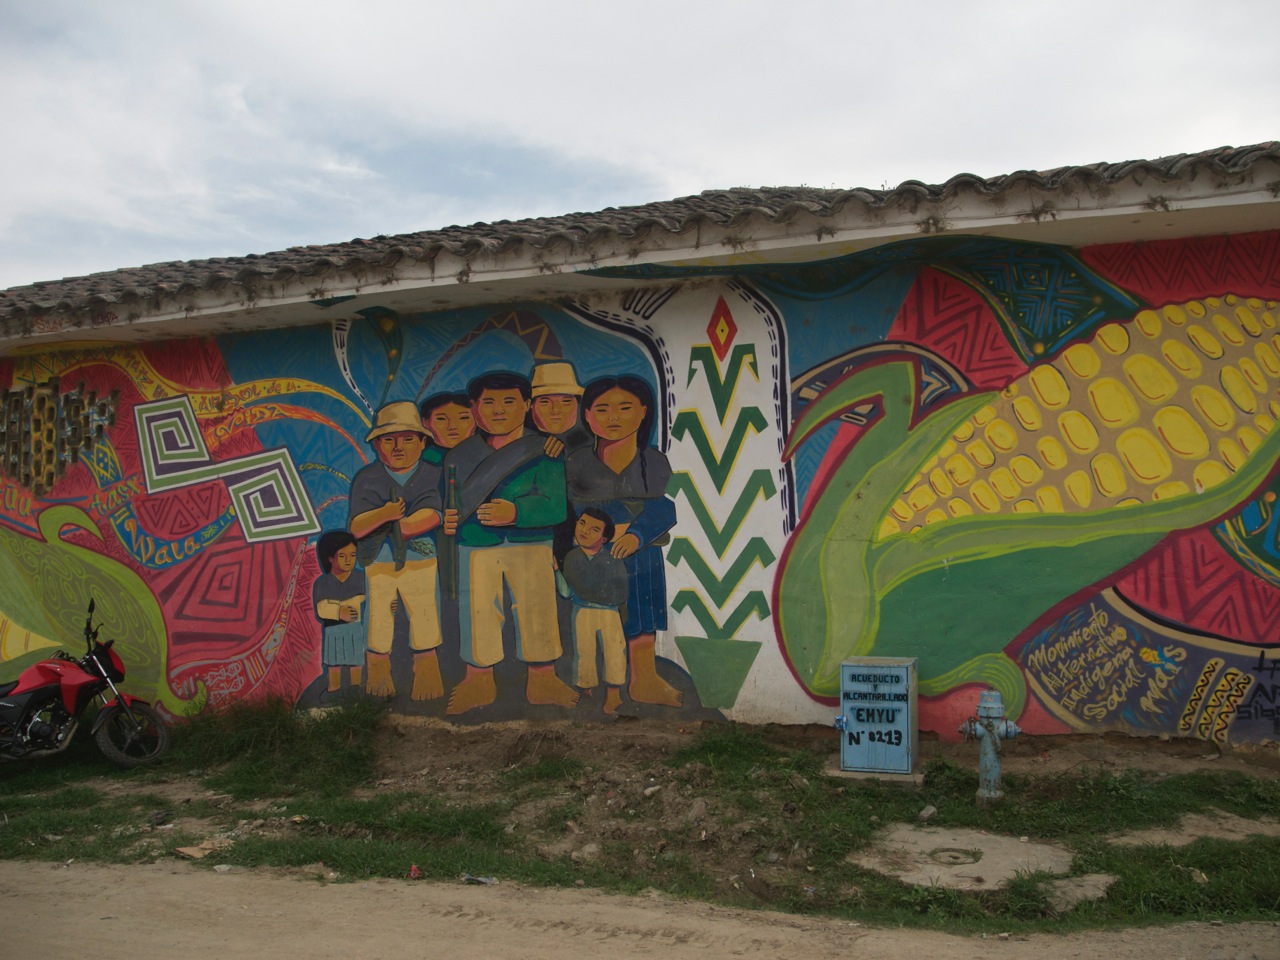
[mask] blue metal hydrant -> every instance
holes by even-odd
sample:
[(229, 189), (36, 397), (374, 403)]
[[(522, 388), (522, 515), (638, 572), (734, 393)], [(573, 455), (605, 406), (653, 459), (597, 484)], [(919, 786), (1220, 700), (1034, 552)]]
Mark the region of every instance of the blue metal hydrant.
[(967, 719), (959, 729), (966, 739), (974, 737), (980, 741), (979, 787), (976, 796), (979, 807), (989, 807), (1003, 799), (999, 754), (1001, 741), (1015, 738), (1021, 731), (1016, 723), (1004, 717), (1004, 707), (1000, 693), (995, 690), (985, 690), (980, 695), (976, 716)]

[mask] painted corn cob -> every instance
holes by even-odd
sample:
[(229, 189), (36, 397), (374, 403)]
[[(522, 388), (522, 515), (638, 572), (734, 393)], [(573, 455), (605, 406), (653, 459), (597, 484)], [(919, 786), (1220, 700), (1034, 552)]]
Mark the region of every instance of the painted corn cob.
[(879, 526), (878, 541), (962, 516), (1007, 513), (1070, 513), (1130, 506), (1200, 493), (1219, 485), (1241, 468), (1280, 418), (1280, 341), (1275, 302), (1225, 296), (1141, 311), (1130, 322), (1104, 325), (1090, 342), (1073, 344), (1053, 360), (1036, 365), (960, 425), (895, 499)]
[[(998, 688), (1014, 716), (1027, 695), (1021, 670), (991, 638), (1013, 638), (1041, 611), (1134, 561), (1173, 530), (1194, 528), (1220, 517), (1252, 496), (1280, 458), (1279, 406), (1273, 405), (1280, 382), (1280, 343), (1275, 302), (1226, 296), (1145, 310), (1038, 364), (1002, 391), (966, 393), (931, 411), (914, 410), (919, 377), (910, 359), (869, 364), (831, 385), (806, 408), (788, 440), (787, 457), (835, 417), (878, 401), (880, 414), (838, 460), (788, 544), (775, 589), (775, 614), (786, 657), (798, 677), (817, 696), (838, 692), (839, 664), (850, 656), (914, 656), (920, 660), (919, 690), (928, 696), (970, 682)], [(824, 584), (820, 604), (811, 600), (814, 581)], [(975, 596), (995, 601), (973, 607)]]

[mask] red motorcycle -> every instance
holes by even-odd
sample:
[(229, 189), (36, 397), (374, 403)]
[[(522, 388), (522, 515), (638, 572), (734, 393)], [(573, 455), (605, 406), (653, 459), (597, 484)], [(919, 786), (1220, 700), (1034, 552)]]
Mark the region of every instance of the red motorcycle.
[(69, 744), (87, 708), (97, 697), (103, 703), (91, 726), (96, 744), (111, 762), (123, 767), (133, 767), (159, 759), (170, 746), (169, 725), (149, 703), (119, 691), (115, 684), (124, 680), (125, 668), (111, 641), (98, 642), (99, 627), (92, 624), (95, 603), (91, 598), (84, 630), (87, 654), (77, 659), (62, 651), (25, 669), (15, 682), (0, 683), (0, 761), (47, 756), (63, 751)]

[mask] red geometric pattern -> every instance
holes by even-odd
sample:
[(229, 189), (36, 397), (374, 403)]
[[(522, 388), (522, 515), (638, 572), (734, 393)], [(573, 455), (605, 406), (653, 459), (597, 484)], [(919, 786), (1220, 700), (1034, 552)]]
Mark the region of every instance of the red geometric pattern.
[(211, 522), (225, 511), (230, 501), (224, 484), (209, 483), (160, 495), (133, 499), (133, 505), (144, 531), (163, 539), (177, 539), (192, 533)]
[(144, 345), (142, 349), (148, 361), (158, 374), (192, 392), (213, 390), (231, 383), (223, 358), (214, 341), (189, 339), (182, 342), (181, 347), (170, 343), (158, 345)]
[(723, 362), (735, 337), (738, 328), (729, 308), (722, 295), (718, 299), (706, 329), (714, 351), (719, 359)]
[(909, 342), (925, 347), (957, 368), (980, 390), (1002, 388), (1028, 369), (1010, 344), (992, 310), (980, 294), (960, 281), (933, 269), (925, 268), (920, 271), (889, 332), (888, 339)]
[(193, 696), (200, 682), (205, 685), (209, 705), (214, 708), (234, 700), (252, 700), (264, 697), (276, 697), (295, 702), (320, 672), (320, 629), (311, 606), (311, 584), (318, 572), (314, 551), (304, 549), (295, 566), (292, 579), (284, 594), (290, 598), (272, 622), (265, 625), (238, 650), (204, 649), (205, 657), (193, 649), (174, 648), (170, 672), (175, 688), (184, 696)]
[(1101, 275), (1154, 306), (1201, 297), (1230, 293), (1268, 298), (1280, 298), (1280, 232), (1272, 232), (1158, 241), (1141, 244), (1130, 243), (1092, 246), (1079, 251), (1082, 260)]
[(1208, 528), (1174, 534), (1167, 538), (1115, 583), (1116, 589), (1128, 600), (1158, 618), (1197, 631), (1249, 644), (1271, 644), (1280, 639), (1280, 592), (1242, 567), (1217, 541)]
[(278, 614), (278, 605), (287, 588), (299, 542), (294, 539), (247, 545), (234, 527), (230, 529), (216, 542), (188, 562), (150, 574), (151, 586), (165, 614), (170, 634), (171, 662), (175, 667), (191, 660), (220, 658), (242, 652), (244, 647), (271, 630)]

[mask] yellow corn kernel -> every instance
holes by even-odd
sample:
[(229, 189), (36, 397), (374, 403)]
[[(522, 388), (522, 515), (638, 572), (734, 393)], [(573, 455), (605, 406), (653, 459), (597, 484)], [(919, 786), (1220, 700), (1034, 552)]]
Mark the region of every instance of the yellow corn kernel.
[(1207, 435), (1202, 427), (1184, 408), (1177, 406), (1169, 406), (1157, 411), (1153, 418), (1153, 424), (1166, 446), (1178, 456), (1190, 460), (1198, 460), (1208, 455), (1210, 447)]
[(1222, 394), (1212, 387), (1205, 384), (1200, 384), (1193, 387), (1191, 395), (1194, 406), (1213, 426), (1220, 430), (1226, 430), (1231, 428), (1235, 421), (1235, 411)]
[[(1165, 320), (1174, 325), (1181, 325), (1185, 323), (1187, 315), (1183, 308), (1177, 305), (1172, 304), (1163, 308), (1162, 313)], [(1200, 307), (1200, 312), (1197, 316), (1203, 316), (1203, 307)], [(1193, 309), (1192, 304), (1187, 304), (1188, 309)]]
[(1268, 404), (1268, 409), (1273, 417), (1280, 418), (1280, 401), (1272, 400)]
[(1069, 410), (1059, 416), (1059, 428), (1064, 438), (1068, 444), (1076, 453), (1085, 454), (1092, 452), (1097, 446), (1099, 440), (1097, 431), (1092, 422), (1084, 414), (1074, 410)]
[(925, 509), (936, 500), (936, 495), (933, 490), (928, 487), (923, 485), (916, 488), (909, 493), (906, 498), (908, 504), (915, 512), (919, 512)]
[(882, 522), (877, 535), (878, 539), (882, 540), (901, 533), (901, 527), (897, 521), (890, 516), (886, 516)]
[(933, 469), (929, 475), (929, 481), (931, 485), (940, 497), (948, 497), (953, 491), (953, 486), (942, 469)]
[(1278, 350), (1280, 350), (1280, 333), (1279, 333), (1272, 336), (1271, 340), (1271, 344)]
[(1242, 427), (1237, 432), (1237, 439), (1244, 451), (1246, 455), (1250, 455), (1261, 445), (1262, 439), (1258, 433), (1250, 427)]
[(1151, 403), (1160, 403), (1172, 397), (1178, 388), (1177, 382), (1165, 367), (1153, 358), (1144, 354), (1135, 354), (1125, 359), (1123, 366), (1126, 376), (1138, 393)]
[(1241, 372), (1234, 367), (1227, 365), (1221, 371), (1219, 377), (1220, 382), (1227, 394), (1239, 410), (1250, 415), (1258, 410), (1256, 394), (1249, 386)]
[(1183, 305), (1187, 315), (1197, 319), (1202, 318), (1206, 315), (1207, 311), (1205, 305), (1198, 301), (1191, 301)]
[(985, 436), (991, 446), (1002, 452), (1009, 452), (1017, 447), (1018, 439), (1016, 432), (1011, 425), (1001, 419), (994, 419), (985, 429)]
[(944, 461), (957, 451), (957, 446), (955, 442), (949, 439), (938, 449), (938, 458)]
[(1280, 378), (1280, 359), (1273, 348), (1268, 344), (1261, 342), (1255, 345), (1254, 354), (1258, 362), (1267, 375), (1273, 378)]
[(1261, 369), (1255, 361), (1248, 357), (1242, 357), (1237, 365), (1252, 389), (1260, 393), (1266, 393), (1268, 389), (1267, 381)]
[(1204, 302), (1207, 308), (1215, 308), (1221, 305), (1221, 301), (1215, 297), (1207, 297)]
[(1096, 340), (1107, 352), (1113, 355), (1119, 355), (1128, 350), (1130, 342), (1127, 330), (1124, 326), (1118, 323), (1109, 323), (1099, 329)]
[(976, 426), (981, 426), (991, 421), (996, 415), (996, 411), (993, 405), (986, 405), (976, 412), (972, 417), (972, 421)]
[(1268, 434), (1273, 428), (1275, 424), (1275, 419), (1266, 413), (1260, 413), (1253, 418), (1255, 423), (1262, 434)]
[(1029, 396), (1019, 396), (1013, 402), (1013, 410), (1018, 420), (1027, 431), (1038, 431), (1042, 425), (1042, 418), (1040, 410), (1036, 403)]
[(1191, 380), (1199, 377), (1203, 369), (1201, 360), (1184, 344), (1175, 340), (1166, 340), (1162, 345), (1162, 353), (1165, 359), (1181, 374)]
[(1095, 375), (1100, 368), (1101, 364), (1099, 357), (1092, 347), (1087, 344), (1074, 344), (1066, 349), (1062, 355), (1063, 361), (1071, 372), (1081, 379), (1087, 379)]
[(1067, 476), (1064, 485), (1068, 494), (1077, 505), (1086, 509), (1091, 503), (1093, 488), (1089, 474), (1082, 470), (1077, 470)]
[(1004, 499), (1010, 501), (1014, 499), (1021, 490), (1021, 485), (1017, 482), (1008, 468), (1002, 466), (992, 471), (989, 478), (990, 486)]
[(1008, 399), (1016, 396), (1019, 394), (1020, 390), (1018, 383), (1016, 381), (1009, 384), (1000, 391), (1001, 397)]
[(1238, 471), (1244, 464), (1246, 460), (1246, 456), (1244, 452), (1234, 440), (1229, 438), (1222, 438), (1218, 444), (1218, 453), (1227, 468), (1233, 473)]
[(935, 508), (927, 514), (924, 521), (927, 526), (947, 519), (946, 513), (940, 508)]
[(1117, 501), (1115, 506), (1119, 508), (1124, 508), (1142, 505), (1142, 500), (1136, 497), (1129, 497)]
[(1053, 469), (1060, 469), (1066, 465), (1068, 458), (1067, 454), (1061, 444), (1056, 438), (1049, 436), (1043, 436), (1037, 442), (1037, 451), (1045, 465)]
[(1254, 337), (1261, 336), (1262, 328), (1253, 311), (1261, 308), (1261, 301), (1249, 300), (1249, 306), (1238, 306), (1234, 313), (1235, 319), (1248, 334)]
[(1116, 428), (1124, 427), (1135, 422), (1139, 416), (1139, 409), (1133, 395), (1120, 381), (1110, 377), (1104, 377), (1090, 383), (1088, 391), (1089, 398), (1102, 423), (1109, 427)]
[(1211, 359), (1217, 359), (1223, 356), (1224, 351), (1221, 345), (1211, 333), (1198, 324), (1192, 324), (1186, 329), (1192, 344), (1203, 354)]
[(972, 460), (979, 466), (983, 468), (990, 467), (995, 461), (995, 455), (983, 440), (979, 439), (972, 442), (965, 447), (965, 451)]
[(944, 469), (953, 483), (957, 486), (965, 486), (973, 479), (975, 472), (973, 464), (965, 457), (956, 453), (946, 461)]
[(977, 480), (969, 490), (969, 495), (974, 504), (987, 513), (993, 513), (998, 511), (1000, 507), (1000, 501), (998, 497), (985, 480)]
[(1142, 310), (1134, 317), (1134, 325), (1146, 336), (1153, 339), (1159, 335), (1162, 327), (1159, 315), (1152, 310)]
[(1231, 474), (1216, 460), (1206, 460), (1197, 465), (1193, 474), (1193, 482), (1197, 492), (1203, 492), (1216, 486), (1227, 480)]
[(1028, 486), (1039, 481), (1043, 476), (1043, 471), (1039, 465), (1029, 457), (1024, 455), (1012, 457), (1009, 467), (1017, 481), (1024, 486)]
[(953, 435), (953, 439), (961, 444), (969, 439), (973, 436), (974, 430), (972, 423), (967, 422), (960, 425)]
[(1275, 327), (1276, 321), (1271, 311), (1269, 310), (1261, 314), (1261, 320), (1264, 328), (1271, 329)]
[(903, 522), (910, 520), (914, 514), (914, 510), (902, 499), (898, 499), (890, 508), (890, 512), (894, 517)]
[(1046, 485), (1036, 490), (1036, 499), (1042, 511), (1048, 513), (1060, 513), (1064, 511), (1064, 506), (1060, 494), (1054, 486)]
[(1040, 512), (1038, 506), (1034, 501), (1027, 499), (1020, 499), (1013, 504), (1013, 513), (1035, 513)]
[(1223, 301), (1228, 305), (1234, 306), (1238, 301), (1238, 297), (1233, 294), (1228, 294), (1224, 296)]
[(1244, 336), (1238, 325), (1222, 314), (1217, 314), (1212, 318), (1214, 326), (1221, 338), (1231, 345), (1237, 347), (1243, 345), (1245, 341)]
[(1190, 493), (1190, 489), (1186, 483), (1182, 481), (1171, 481), (1155, 486), (1152, 495), (1154, 500), (1165, 500)]
[(957, 498), (949, 501), (947, 506), (952, 516), (959, 517), (972, 515), (972, 508), (967, 501)]
[(1031, 386), (1042, 406), (1052, 410), (1065, 406), (1070, 401), (1070, 390), (1061, 373), (1054, 367), (1048, 364), (1041, 364), (1030, 371), (1029, 378)]
[(1167, 479), (1172, 472), (1172, 462), (1167, 452), (1154, 435), (1144, 428), (1138, 427), (1124, 431), (1117, 439), (1115, 446), (1130, 474), (1142, 483), (1153, 484)]
[(1115, 497), (1127, 490), (1127, 482), (1123, 468), (1118, 458), (1108, 453), (1102, 453), (1097, 455), (1091, 460), (1090, 465), (1095, 483), (1102, 495), (1108, 497)]

